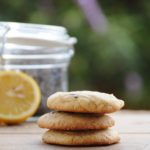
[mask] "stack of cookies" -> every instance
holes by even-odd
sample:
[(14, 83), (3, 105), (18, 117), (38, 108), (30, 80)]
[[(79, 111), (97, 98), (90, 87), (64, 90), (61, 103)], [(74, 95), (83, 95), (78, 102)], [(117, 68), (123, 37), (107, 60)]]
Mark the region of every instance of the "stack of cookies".
[(49, 109), (54, 110), (52, 112), (45, 114), (39, 118), (38, 123), (39, 127), (49, 129), (44, 134), (42, 139), (46, 143), (52, 144), (69, 145), (108, 145), (113, 144), (119, 142), (120, 138), (117, 132), (110, 128), (114, 126), (115, 122), (110, 116), (106, 114), (118, 111), (124, 106), (124, 101), (118, 99), (113, 95), (104, 93), (88, 91), (76, 91), (74, 92), (58, 92), (50, 96), (47, 101), (47, 105)]

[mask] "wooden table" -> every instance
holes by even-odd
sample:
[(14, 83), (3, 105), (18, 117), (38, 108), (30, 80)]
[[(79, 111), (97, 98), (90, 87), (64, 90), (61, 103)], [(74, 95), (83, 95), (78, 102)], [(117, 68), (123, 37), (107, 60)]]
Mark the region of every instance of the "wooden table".
[(121, 140), (119, 144), (117, 144), (109, 146), (105, 146), (85, 147), (70, 147), (62, 146), (50, 145), (42, 143), (41, 138), (42, 134), (45, 130), (44, 129), (40, 129), (33, 120), (33, 118), (26, 122), (20, 125), (10, 126), (0, 126), (0, 150), (73, 150), (105, 150), (150, 150), (150, 111), (122, 111), (111, 115), (116, 119), (116, 124), (115, 128), (120, 132)]

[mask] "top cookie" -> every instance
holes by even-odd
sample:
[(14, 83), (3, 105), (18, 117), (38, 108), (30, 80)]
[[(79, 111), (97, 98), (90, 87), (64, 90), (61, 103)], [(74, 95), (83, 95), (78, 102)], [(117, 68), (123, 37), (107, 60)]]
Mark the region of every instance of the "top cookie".
[(102, 114), (107, 113), (111, 113), (120, 110), (124, 105), (124, 101), (122, 100), (117, 99), (113, 94), (108, 94), (99, 92), (85, 91), (75, 91), (71, 92), (57, 92), (49, 97), (47, 101), (47, 104), (48, 108), (60, 111), (72, 112), (89, 113), (98, 113)]

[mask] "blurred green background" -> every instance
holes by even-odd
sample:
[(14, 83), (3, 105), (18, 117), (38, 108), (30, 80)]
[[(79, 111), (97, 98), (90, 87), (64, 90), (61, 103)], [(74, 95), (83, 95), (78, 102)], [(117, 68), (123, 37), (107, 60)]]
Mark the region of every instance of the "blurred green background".
[(142, 0), (118, 0), (114, 1), (110, 0), (71, 0), (67, 1), (53, 0), (0, 0), (0, 21), (13, 21), (31, 23), (35, 23), (57, 25), (65, 26), (68, 30), (70, 35), (77, 37), (78, 42), (75, 46), (76, 51), (70, 66), (69, 75), (70, 85), (70, 90), (97, 90), (112, 93), (125, 100), (126, 104), (126, 108), (133, 109), (150, 109), (150, 69), (149, 71), (150, 62), (150, 1), (146, 0), (140, 1)]

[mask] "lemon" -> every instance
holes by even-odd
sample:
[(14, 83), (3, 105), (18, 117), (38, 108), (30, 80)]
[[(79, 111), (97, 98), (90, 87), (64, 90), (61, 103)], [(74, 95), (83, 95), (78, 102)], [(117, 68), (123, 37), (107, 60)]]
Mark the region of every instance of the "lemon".
[(22, 72), (12, 71), (0, 71), (0, 122), (3, 122), (7, 124), (13, 124), (20, 123), (24, 121), (29, 117), (33, 115), (36, 111), (40, 103), (41, 97), (40, 89), (38, 85), (34, 79), (30, 76)]

